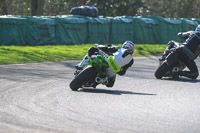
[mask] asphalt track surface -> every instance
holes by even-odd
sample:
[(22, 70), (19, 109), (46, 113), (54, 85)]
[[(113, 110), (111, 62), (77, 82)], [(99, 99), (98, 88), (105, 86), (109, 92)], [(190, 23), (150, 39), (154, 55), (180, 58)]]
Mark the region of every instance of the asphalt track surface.
[[(46, 63), (36, 63), (12, 65), (0, 65), (0, 133), (200, 133), (200, 77), (196, 80), (191, 80), (186, 78), (182, 78), (178, 81), (174, 81), (170, 79), (165, 79), (159, 80), (154, 77), (154, 73), (158, 65), (157, 57), (143, 57), (141, 58), (135, 58), (135, 63), (128, 71), (125, 76), (118, 76), (115, 84), (113, 88), (108, 88), (102, 85), (97, 86), (97, 89), (86, 88), (76, 92), (70, 90), (69, 84), (73, 77), (74, 67), (77, 61)], [(200, 59), (196, 60), (200, 71)]]

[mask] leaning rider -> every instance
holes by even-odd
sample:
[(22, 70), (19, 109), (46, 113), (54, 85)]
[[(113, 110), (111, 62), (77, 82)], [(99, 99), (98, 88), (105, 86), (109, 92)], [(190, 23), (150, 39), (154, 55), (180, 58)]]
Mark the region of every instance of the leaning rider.
[[(189, 78), (195, 79), (197, 78), (199, 74), (197, 66), (195, 62), (194, 61), (198, 56), (200, 53), (200, 25), (198, 25), (195, 30), (196, 31), (187, 31), (189, 32), (178, 33), (178, 37), (179, 37), (185, 40), (185, 42), (181, 44), (179, 43), (180, 47), (176, 50), (179, 51), (181, 54), (181, 59), (187, 67), (190, 70), (188, 71), (181, 71), (177, 73), (181, 76), (185, 76)], [(168, 44), (168, 46), (163, 56), (167, 56), (168, 54), (168, 50), (172, 48), (174, 44), (179, 42), (172, 41), (171, 40)]]
[(107, 54), (108, 56), (112, 56), (119, 69), (117, 70), (113, 70), (113, 68), (109, 65), (110, 67), (106, 69), (106, 75), (108, 79), (108, 84), (106, 84), (107, 87), (111, 87), (114, 85), (116, 77), (116, 73), (122, 76), (123, 75), (124, 75), (129, 67), (131, 67), (134, 62), (133, 56), (132, 55), (134, 52), (135, 47), (133, 42), (129, 41), (125, 41), (122, 46), (122, 48), (120, 47), (115, 46), (111, 45), (105, 46), (101, 45), (97, 45), (94, 47), (89, 48), (88, 53), (78, 65), (76, 65), (77, 70), (78, 69), (82, 69), (86, 64), (88, 64), (91, 57), (93, 55), (96, 53), (103, 55), (103, 53)]

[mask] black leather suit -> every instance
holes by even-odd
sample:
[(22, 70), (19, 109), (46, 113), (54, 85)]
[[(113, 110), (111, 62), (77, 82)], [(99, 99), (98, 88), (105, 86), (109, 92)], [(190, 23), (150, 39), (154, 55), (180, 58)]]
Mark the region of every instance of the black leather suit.
[[(189, 70), (190, 71), (183, 71), (179, 72), (180, 77), (181, 76), (185, 76), (189, 78), (195, 79), (197, 78), (199, 74), (197, 66), (195, 62), (194, 61), (198, 56), (200, 53), (200, 32), (196, 32), (190, 31), (189, 32), (179, 33), (178, 36), (183, 39), (185, 40), (185, 42), (181, 44), (181, 47), (177, 49), (181, 54), (181, 59), (185, 64)], [(168, 44), (168, 47), (171, 47), (173, 45), (174, 41), (170, 41)]]

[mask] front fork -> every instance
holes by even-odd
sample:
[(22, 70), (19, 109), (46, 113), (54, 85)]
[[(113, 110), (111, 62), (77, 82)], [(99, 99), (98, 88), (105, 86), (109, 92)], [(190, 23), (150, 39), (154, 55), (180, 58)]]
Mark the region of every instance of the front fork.
[(179, 55), (178, 51), (175, 50), (175, 51), (171, 53), (167, 56), (165, 61), (164, 61), (168, 66), (172, 67), (181, 62), (179, 62), (180, 58), (179, 60)]

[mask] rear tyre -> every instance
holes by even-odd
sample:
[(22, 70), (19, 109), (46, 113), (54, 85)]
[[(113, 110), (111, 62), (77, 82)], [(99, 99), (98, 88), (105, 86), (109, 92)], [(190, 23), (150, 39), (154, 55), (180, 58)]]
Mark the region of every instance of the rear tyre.
[(164, 61), (158, 68), (155, 73), (155, 77), (158, 79), (160, 79), (171, 69), (169, 65), (167, 65)]
[(94, 80), (97, 74), (97, 73), (94, 67), (90, 66), (89, 66), (86, 68), (81, 72), (72, 80), (70, 84), (70, 89), (71, 87), (72, 91), (76, 91), (80, 88), (81, 88), (82, 85), (86, 82), (92, 80)]

